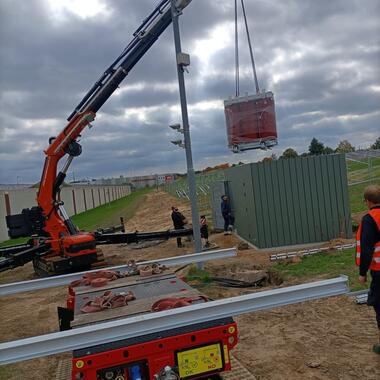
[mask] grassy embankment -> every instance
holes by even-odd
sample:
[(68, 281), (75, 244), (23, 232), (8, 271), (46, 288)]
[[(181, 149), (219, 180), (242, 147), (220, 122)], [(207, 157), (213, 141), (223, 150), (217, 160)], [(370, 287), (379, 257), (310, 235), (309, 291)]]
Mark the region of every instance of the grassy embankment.
[[(359, 183), (355, 185), (349, 185), (349, 195), (351, 211), (354, 214), (360, 212), (365, 211), (365, 206), (363, 202), (363, 194), (364, 188), (370, 184), (370, 182), (363, 183)], [(369, 174), (368, 167), (366, 162), (361, 163), (361, 162), (348, 161), (347, 165), (348, 171), (348, 179), (349, 183), (355, 183), (370, 180)], [(372, 158), (372, 164), (371, 173), (372, 183), (380, 185), (380, 158)]]
[[(130, 219), (141, 204), (143, 203), (145, 196), (151, 189), (140, 189), (127, 196), (109, 203), (71, 217), (80, 230), (93, 231), (100, 227), (109, 227), (120, 224), (120, 217), (123, 217), (125, 222)], [(5, 241), (0, 243), (0, 246), (10, 245), (23, 243), (27, 241), (27, 238), (20, 238)]]

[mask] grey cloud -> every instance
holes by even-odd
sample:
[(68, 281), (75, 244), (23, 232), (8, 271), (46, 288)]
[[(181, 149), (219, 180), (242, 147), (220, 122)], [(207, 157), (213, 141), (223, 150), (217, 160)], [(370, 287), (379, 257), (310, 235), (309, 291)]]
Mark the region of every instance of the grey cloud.
[[(332, 147), (346, 137), (355, 145), (368, 145), (378, 133), (379, 117), (377, 113), (380, 93), (370, 90), (370, 86), (380, 86), (380, 3), (376, 0), (361, 2), (354, 0), (290, 1), (257, 0), (246, 3), (260, 84), (275, 93), (280, 144), (273, 152), (279, 153), (290, 145), (299, 151), (306, 150), (313, 135)], [(15, 182), (16, 175), (28, 182), (38, 182), (42, 167), (45, 144), (51, 132), (57, 133), (76, 104), (131, 38), (132, 33), (157, 2), (149, 0), (106, 1), (111, 17), (101, 15), (83, 20), (68, 12), (65, 23), (53, 22), (45, 0), (5, 0), (1, 2), (0, 47), (0, 133), (1, 165), (0, 182)], [(162, 85), (177, 82), (172, 31), (170, 27), (129, 75), (122, 86), (149, 83), (142, 91), (132, 89), (110, 99), (101, 111), (102, 117), (95, 121), (93, 130), (83, 132), (83, 154), (74, 163), (73, 170), (81, 176), (97, 177), (131, 173), (143, 173), (185, 170), (184, 152), (168, 143), (172, 136), (167, 124), (177, 121), (168, 108), (179, 103), (178, 91), (166, 91)], [(208, 100), (220, 100), (221, 108), (191, 114), (193, 151), (196, 168), (227, 161), (233, 162), (259, 159), (270, 152), (251, 152), (237, 156), (227, 150), (222, 100), (234, 93), (234, 55), (232, 46), (227, 46), (210, 56), (210, 64), (218, 73), (200, 78), (199, 73), (204, 69), (202, 61), (193, 54), (190, 74), (187, 78), (188, 102), (192, 104)], [(209, 37), (210, 30), (222, 23), (233, 22), (232, 3), (194, 0), (181, 17), (182, 49), (190, 53), (196, 41)], [(158, 107), (157, 111), (150, 113), (147, 123), (135, 116), (123, 121), (120, 116), (129, 108)], [(249, 73), (249, 53), (241, 30), (241, 67)], [(252, 91), (251, 77), (242, 75), (241, 92)], [(39, 128), (39, 119), (52, 119), (52, 128)], [(276, 60), (280, 51), (287, 57), (281, 64)], [(341, 115), (360, 115), (360, 118), (342, 119)], [(286, 71), (294, 71), (292, 76), (280, 77)], [(33, 128), (25, 128), (25, 122), (32, 123)], [(4, 133), (5, 127), (14, 134)]]

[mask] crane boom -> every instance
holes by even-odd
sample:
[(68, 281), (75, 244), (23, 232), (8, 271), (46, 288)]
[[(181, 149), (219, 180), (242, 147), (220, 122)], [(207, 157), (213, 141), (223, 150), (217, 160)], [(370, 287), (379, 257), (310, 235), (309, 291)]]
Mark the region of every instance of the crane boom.
[[(65, 178), (68, 169), (73, 159), (81, 154), (82, 149), (77, 140), (84, 128), (89, 125), (96, 118), (96, 113), (110, 97), (133, 68), (172, 22), (172, 0), (161, 0), (133, 34), (133, 38), (123, 51), (104, 72), (87, 93), (69, 116), (67, 125), (57, 136), (49, 138), (49, 145), (45, 151), (45, 161), (42, 173), (37, 199), (38, 206), (23, 210), (21, 214), (6, 217), (10, 237), (37, 236), (34, 240), (34, 246), (42, 244), (49, 247), (49, 256), (88, 257), (96, 258), (96, 238), (93, 233), (80, 232), (68, 216), (58, 195)], [(180, 12), (190, 4), (191, 0), (175, 0), (176, 11)], [(64, 156), (68, 157), (58, 174), (58, 163)]]

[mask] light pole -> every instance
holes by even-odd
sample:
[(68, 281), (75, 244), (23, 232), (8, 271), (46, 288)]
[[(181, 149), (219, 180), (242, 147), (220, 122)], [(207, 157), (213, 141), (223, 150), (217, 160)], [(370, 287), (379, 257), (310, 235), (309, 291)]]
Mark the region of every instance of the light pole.
[[(181, 47), (180, 35), (178, 19), (180, 13), (176, 7), (177, 0), (171, 0), (172, 21), (173, 25), (174, 38), (176, 55), (179, 89), (181, 105), (182, 121), (183, 128), (182, 130), (178, 124), (172, 129), (176, 129), (184, 135), (184, 147), (186, 152), (187, 170), (187, 175), (189, 190), (189, 194), (191, 205), (192, 217), (193, 233), (195, 245), (195, 252), (202, 252), (202, 245), (200, 233), (199, 215), (198, 213), (195, 180), (195, 175), (193, 165), (189, 125), (187, 105), (184, 73), (185, 67), (190, 64), (190, 59), (189, 55), (182, 52)], [(177, 141), (176, 145), (182, 146), (182, 142)], [(198, 264), (198, 268), (202, 269), (202, 264)]]

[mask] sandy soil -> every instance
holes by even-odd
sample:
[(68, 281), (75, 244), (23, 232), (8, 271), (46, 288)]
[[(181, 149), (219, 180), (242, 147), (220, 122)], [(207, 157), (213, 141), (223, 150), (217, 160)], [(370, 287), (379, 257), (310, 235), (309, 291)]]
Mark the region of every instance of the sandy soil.
[[(237, 317), (240, 341), (234, 354), (260, 379), (380, 379), (380, 357), (371, 352), (371, 346), (375, 341), (377, 332), (373, 311), (369, 307), (356, 305), (352, 299), (342, 296), (253, 313)], [(0, 298), (1, 318), (0, 330), (1, 342), (57, 331), (58, 327), (56, 307), (65, 305), (66, 287), (45, 290)], [(152, 192), (132, 219), (127, 222), (127, 230), (153, 231), (171, 227), (170, 206), (174, 204), (190, 218), (189, 205), (161, 192)], [(185, 242), (185, 248), (177, 249), (175, 239), (160, 244), (142, 249), (136, 249), (132, 246), (123, 246), (103, 247), (103, 251), (108, 261), (113, 264), (123, 263), (132, 258), (143, 260), (177, 255), (192, 251), (191, 243)], [(256, 273), (261, 270), (270, 271), (269, 252), (249, 250), (240, 251), (237, 258), (209, 263), (204, 266), (211, 274), (221, 276), (231, 276), (242, 271)], [(0, 373), (0, 379), (54, 379), (56, 367), (60, 359), (70, 357), (69, 353), (47, 357), (7, 366)], [(213, 285), (201, 286), (202, 291), (211, 297), (216, 298), (249, 293), (261, 289), (228, 289)], [(23, 267), (0, 275), (0, 282), (12, 282), (34, 278), (32, 267), (29, 263)], [(215, 234), (210, 237), (221, 248), (235, 246), (239, 243), (236, 237)], [(279, 286), (279, 279), (269, 276), (267, 287)], [(293, 285), (289, 282), (284, 282), (281, 286)]]

